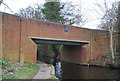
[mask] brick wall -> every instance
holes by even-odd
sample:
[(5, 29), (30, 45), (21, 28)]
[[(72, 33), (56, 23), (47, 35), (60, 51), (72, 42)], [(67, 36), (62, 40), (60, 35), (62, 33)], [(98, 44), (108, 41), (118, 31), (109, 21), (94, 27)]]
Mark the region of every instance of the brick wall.
[(18, 17), (7, 14), (2, 14), (2, 19), (3, 17), (2, 22), (3, 20), (2, 25), (2, 40), (3, 38), (2, 43), (2, 53), (3, 59), (14, 61), (20, 62), (19, 61), (19, 55), (20, 49), (19, 51), (20, 45), (20, 18)]
[(0, 59), (2, 59), (2, 13), (0, 13)]
[[(28, 37), (38, 37), (51, 38), (62, 39), (73, 40), (86, 41), (90, 41), (90, 43), (85, 48), (81, 46), (70, 46), (64, 45), (63, 47), (62, 60), (71, 61), (77, 63), (86, 63), (90, 60), (96, 59), (107, 54), (109, 54), (109, 35), (107, 31), (95, 30), (93, 30), (85, 28), (76, 27), (74, 26), (64, 25), (56, 23), (42, 21), (30, 19), (28, 19), (4, 13), (2, 16), (3, 17), (2, 21), (2, 35), (3, 42), (2, 43), (3, 49), (2, 47), (3, 53), (3, 58), (8, 60), (15, 61), (26, 62), (31, 63), (35, 63), (36, 61), (36, 51), (37, 47), (36, 44)], [(65, 27), (66, 28), (68, 29), (68, 32), (64, 32)]]

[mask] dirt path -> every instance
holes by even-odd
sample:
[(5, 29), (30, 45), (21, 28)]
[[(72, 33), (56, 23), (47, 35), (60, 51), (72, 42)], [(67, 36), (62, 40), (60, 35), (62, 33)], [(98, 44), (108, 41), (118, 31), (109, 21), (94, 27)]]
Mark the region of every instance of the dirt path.
[(47, 66), (49, 65), (43, 62), (39, 62), (40, 66), (40, 69), (33, 79), (57, 79), (55, 76), (54, 67), (52, 66)]

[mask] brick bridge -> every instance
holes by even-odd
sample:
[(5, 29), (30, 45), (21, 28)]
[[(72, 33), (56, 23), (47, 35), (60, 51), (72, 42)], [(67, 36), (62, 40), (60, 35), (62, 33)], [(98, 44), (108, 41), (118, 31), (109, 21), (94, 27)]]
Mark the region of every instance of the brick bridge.
[(20, 62), (35, 63), (36, 63), (36, 54), (37, 44), (39, 43), (58, 44), (63, 45), (62, 50), (61, 59), (64, 61), (69, 61), (69, 62), (85, 64), (89, 63), (89, 61), (94, 60), (103, 56), (109, 54), (109, 35), (107, 31), (96, 30), (78, 27), (74, 26), (66, 25), (50, 22), (36, 20), (32, 19), (28, 19), (20, 17), (13, 15), (8, 14), (1, 12), (0, 15), (0, 53), (1, 57), (0, 58), (12, 61)]

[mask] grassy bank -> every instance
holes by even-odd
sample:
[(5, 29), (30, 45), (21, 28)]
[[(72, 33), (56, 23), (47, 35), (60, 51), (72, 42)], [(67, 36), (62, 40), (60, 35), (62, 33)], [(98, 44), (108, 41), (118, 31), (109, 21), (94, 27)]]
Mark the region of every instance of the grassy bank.
[(36, 73), (37, 73), (39, 69), (39, 65), (33, 64), (25, 64), (15, 63), (3, 60), (0, 60), (0, 65), (1, 67), (0, 68), (2, 68), (2, 79), (32, 79)]

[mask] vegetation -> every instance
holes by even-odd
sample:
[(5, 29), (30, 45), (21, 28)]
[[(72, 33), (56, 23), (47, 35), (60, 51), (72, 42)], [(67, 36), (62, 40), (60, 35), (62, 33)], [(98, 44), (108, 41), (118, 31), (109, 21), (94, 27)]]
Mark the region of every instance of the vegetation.
[(52, 67), (53, 65), (52, 64), (48, 64), (48, 67)]
[[(110, 48), (111, 54), (113, 61), (115, 59), (115, 55), (119, 53), (118, 50), (119, 48), (118, 49), (119, 45), (118, 43), (120, 43), (118, 41), (120, 40), (116, 40), (112, 39), (116, 36), (113, 35), (117, 34), (119, 37), (119, 31), (120, 33), (119, 28), (119, 11), (118, 7), (119, 9), (119, 4), (120, 2), (114, 1), (115, 2), (110, 4), (107, 0), (103, 0), (103, 3), (102, 4), (98, 3), (95, 4), (100, 8), (100, 9), (102, 12), (103, 13), (99, 15), (102, 15), (101, 24), (100, 23), (99, 28), (105, 29), (109, 31), (110, 37)], [(117, 43), (116, 45), (114, 44)], [(115, 51), (116, 49), (117, 51)]]
[(77, 4), (72, 3), (68, 2), (64, 2), (66, 3), (62, 3), (60, 4), (64, 6), (63, 10), (62, 8), (61, 11), (61, 15), (63, 16), (64, 20), (63, 22), (62, 20), (62, 24), (70, 25), (74, 25), (80, 27), (81, 27), (87, 23), (88, 21), (86, 20), (88, 20), (86, 16), (87, 16), (87, 15), (82, 7), (82, 5), (77, 3)]
[[(110, 4), (105, 0), (104, 0), (104, 4), (106, 5), (103, 5), (107, 7), (102, 8), (105, 10), (102, 10), (104, 14), (103, 15), (102, 20), (101, 18), (101, 22), (99, 26), (99, 27), (104, 29), (109, 30), (109, 27), (112, 26), (113, 27), (113, 31), (119, 32), (118, 31), (118, 18), (117, 20), (118, 16), (118, 11), (119, 13), (118, 8), (118, 2), (113, 2), (115, 3)], [(108, 6), (111, 5), (111, 7)], [(99, 5), (100, 5), (100, 4), (99, 3)], [(102, 5), (102, 4), (101, 3), (101, 5)]]
[[(117, 20), (118, 22), (118, 26), (120, 26), (120, 2), (119, 0), (118, 7), (118, 16)], [(120, 32), (120, 27), (118, 27), (118, 31)]]
[(3, 5), (4, 5), (4, 9), (7, 9), (11, 11), (9, 12), (13, 12), (10, 8), (5, 2), (4, 4), (4, 0), (0, 0), (0, 6)]
[(37, 19), (44, 20), (43, 17), (42, 10), (41, 12), (42, 6), (39, 4), (40, 5), (36, 4), (35, 3), (35, 7), (29, 6), (27, 8), (23, 9), (24, 8), (19, 9), (19, 12), (15, 14), (17, 15), (20, 16), (27, 18)]
[(2, 69), (2, 79), (32, 79), (36, 73), (37, 73), (39, 69), (39, 65), (33, 64), (25, 64), (15, 63), (4, 60), (0, 60), (0, 64), (2, 65), (0, 65)]
[(44, 13), (45, 21), (50, 21), (54, 22), (61, 23), (61, 22), (63, 19), (63, 18), (60, 14), (61, 9), (62, 9), (64, 8), (60, 6), (60, 2), (47, 2), (44, 4), (44, 8), (42, 10), (43, 15)]
[(86, 24), (87, 22), (86, 14), (82, 7), (81, 8), (81, 4), (77, 4), (66, 2), (59, 2), (61, 1), (54, 2), (49, 2), (47, 1), (43, 4), (36, 4), (33, 6), (28, 6), (27, 8), (23, 9), (22, 7), (16, 15), (28, 18), (38, 19), (46, 21), (50, 21), (64, 24), (69, 25), (76, 25), (81, 27), (82, 26)]

